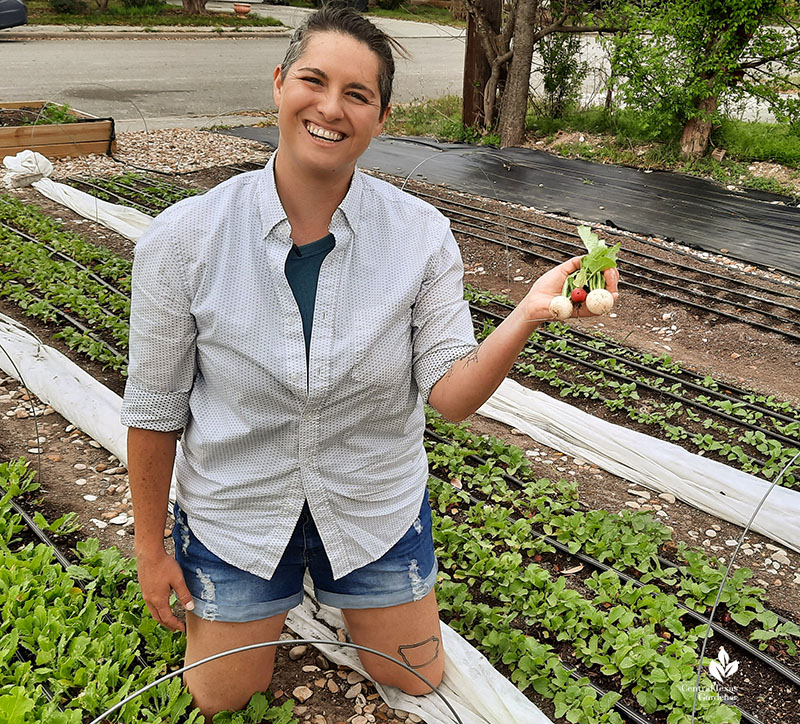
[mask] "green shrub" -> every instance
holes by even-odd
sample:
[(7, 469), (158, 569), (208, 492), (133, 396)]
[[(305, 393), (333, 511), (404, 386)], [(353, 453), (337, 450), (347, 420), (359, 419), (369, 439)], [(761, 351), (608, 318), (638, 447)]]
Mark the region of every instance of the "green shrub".
[(167, 4), (161, 0), (121, 0), (124, 8), (129, 9), (148, 9), (157, 12), (163, 8)]
[(87, 6), (83, 0), (48, 0), (49, 3), (53, 10), (58, 13), (71, 14), (79, 14), (84, 12), (87, 10)]

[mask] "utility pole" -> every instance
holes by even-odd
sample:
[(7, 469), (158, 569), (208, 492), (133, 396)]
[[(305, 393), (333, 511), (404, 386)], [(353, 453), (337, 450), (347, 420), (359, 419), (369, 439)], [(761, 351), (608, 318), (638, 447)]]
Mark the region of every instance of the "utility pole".
[[(491, 69), (480, 42), (476, 24), (471, 13), (468, 13), (468, 20), (462, 95), (462, 122), (467, 126), (477, 126), (483, 118), (483, 92), (491, 73)], [(504, 0), (476, 0), (476, 4), (482, 8), (494, 32), (499, 34), (501, 26), (502, 4)]]

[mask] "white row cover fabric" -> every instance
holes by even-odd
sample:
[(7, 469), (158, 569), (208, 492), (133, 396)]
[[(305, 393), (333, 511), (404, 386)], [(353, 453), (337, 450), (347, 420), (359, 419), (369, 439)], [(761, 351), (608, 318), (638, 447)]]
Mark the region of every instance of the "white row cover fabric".
[(128, 206), (110, 203), (67, 185), (55, 182), (48, 178), (53, 168), (49, 160), (40, 154), (29, 150), (24, 150), (13, 156), (7, 156), (2, 161), (9, 171), (6, 175), (6, 183), (14, 187), (31, 185), (44, 196), (71, 209), (83, 217), (101, 224), (124, 236), (135, 243), (152, 222), (152, 217)]
[(121, 398), (79, 367), (57, 350), (42, 343), (14, 320), (0, 313), (0, 368), (8, 375), (22, 382), (34, 395), (47, 404), (117, 457), (123, 464), (127, 465), (126, 430), (119, 422)]
[[(42, 343), (11, 318), (0, 314), (0, 368), (8, 375), (22, 381), (31, 392), (112, 453), (127, 467), (126, 430), (119, 421), (121, 398), (96, 380), (58, 351)], [(446, 654), (445, 680), (441, 691), (455, 707), (464, 724), (551, 724), (549, 720), (507, 680), (471, 645), (443, 623), (443, 644)], [(344, 626), (338, 610), (325, 607), (322, 615), (314, 601), (307, 598), (303, 606), (290, 612), (288, 625), (303, 637), (336, 640), (335, 630)], [(451, 724), (455, 721), (438, 696), (410, 697), (397, 689), (379, 687), (380, 693), (391, 707), (417, 713), (427, 724)], [(345, 663), (366, 676), (354, 650), (338, 648), (333, 652), (324, 651), (335, 663)], [(333, 629), (323, 623), (319, 616), (334, 623)], [(174, 500), (174, 479), (169, 499)], [(309, 594), (314, 589), (307, 583)]]
[[(659, 492), (667, 492), (700, 509), (743, 527), (769, 488), (771, 483), (726, 465), (689, 452), (674, 444), (601, 420), (570, 405), (540, 392), (530, 390), (507, 378), (490, 399), (478, 410), (479, 414), (515, 427), (540, 443), (575, 457), (591, 462), (617, 476)], [(775, 486), (753, 523), (752, 529), (800, 553), (800, 494), (785, 487)]]
[[(552, 724), (550, 720), (511, 683), (496, 670), (485, 657), (446, 624), (442, 623), (442, 644), (445, 654), (444, 676), (439, 690), (453, 707), (464, 724)], [(313, 597), (313, 585), (307, 574), (305, 582), (306, 597), (302, 605), (290, 611), (285, 624), (301, 638), (312, 638), (333, 641), (332, 646), (317, 646), (327, 658), (337, 664), (343, 664), (369, 678), (362, 666), (355, 649), (335, 645), (337, 641), (336, 631), (345, 627), (339, 610), (319, 604)], [(391, 707), (417, 714), (427, 724), (454, 724), (456, 720), (441, 699), (435, 694), (418, 697), (409, 696), (399, 689), (375, 684), (383, 700)]]
[(8, 170), (4, 178), (6, 185), (12, 188), (22, 187), (49, 176), (53, 169), (52, 163), (43, 155), (31, 150), (24, 150), (13, 156), (4, 156), (3, 163)]

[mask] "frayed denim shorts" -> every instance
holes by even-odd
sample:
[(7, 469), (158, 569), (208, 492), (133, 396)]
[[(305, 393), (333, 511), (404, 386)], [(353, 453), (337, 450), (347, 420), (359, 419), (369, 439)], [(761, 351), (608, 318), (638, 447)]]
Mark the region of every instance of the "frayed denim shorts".
[(264, 619), (286, 612), (303, 601), (303, 576), (308, 568), (314, 583), (315, 596), (320, 603), (343, 609), (384, 608), (423, 599), (433, 588), (438, 570), (433, 548), (430, 505), (425, 494), (419, 516), (400, 540), (379, 559), (334, 581), (330, 563), (306, 503), (282, 558), (272, 578), (268, 580), (242, 570), (222, 560), (204, 546), (192, 533), (185, 514), (176, 503), (174, 509), (176, 523), (173, 528), (176, 556), (195, 605), (193, 613), (207, 620), (242, 622)]

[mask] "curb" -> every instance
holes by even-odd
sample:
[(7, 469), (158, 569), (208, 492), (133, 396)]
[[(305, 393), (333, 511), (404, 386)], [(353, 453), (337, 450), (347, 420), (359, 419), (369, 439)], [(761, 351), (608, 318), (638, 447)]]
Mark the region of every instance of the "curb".
[(245, 38), (288, 37), (293, 29), (282, 26), (276, 27), (251, 27), (240, 30), (234, 27), (214, 26), (195, 27), (183, 26), (157, 26), (147, 30), (143, 27), (123, 26), (114, 27), (108, 26), (68, 26), (23, 26), (0, 33), (0, 40), (10, 39), (17, 40), (62, 39), (116, 39), (167, 38), (171, 39), (182, 38)]

